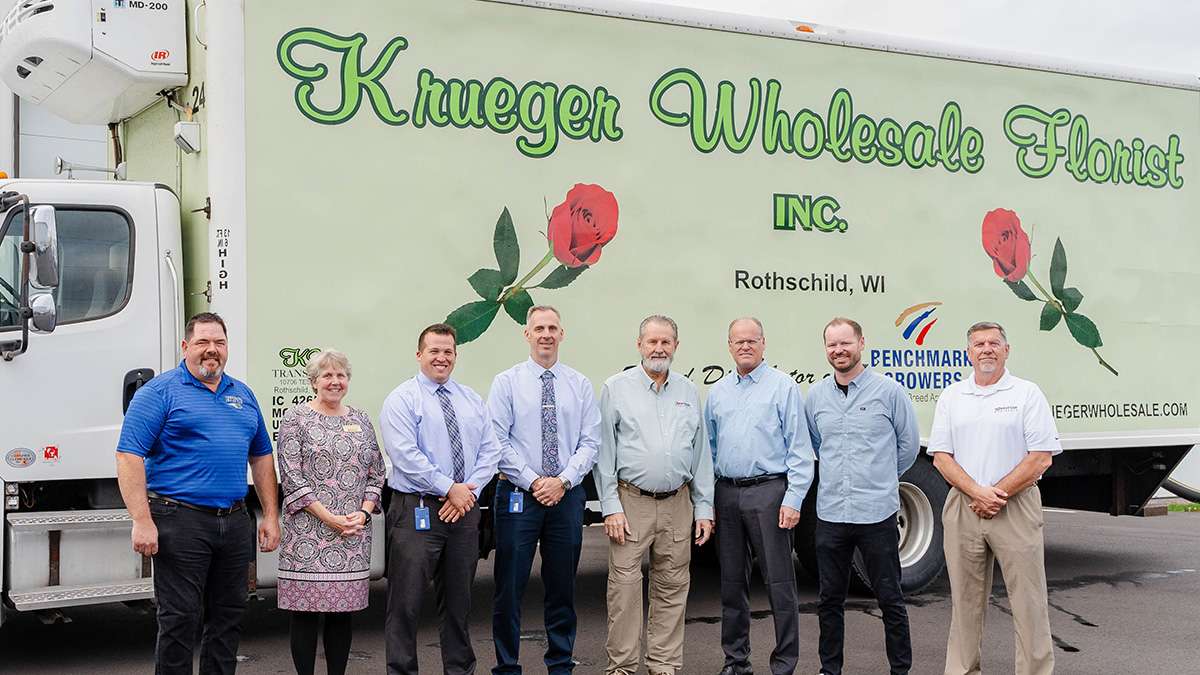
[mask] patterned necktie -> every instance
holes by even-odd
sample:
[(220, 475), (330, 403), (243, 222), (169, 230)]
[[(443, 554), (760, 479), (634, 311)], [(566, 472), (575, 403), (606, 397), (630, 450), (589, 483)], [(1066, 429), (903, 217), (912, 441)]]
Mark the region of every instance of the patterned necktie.
[(557, 414), (555, 395), (553, 385), (554, 374), (550, 371), (545, 371), (542, 375), (542, 397), (541, 401), (542, 425), (542, 463), (543, 473), (548, 476), (557, 476), (560, 471), (558, 447)]
[(460, 431), (456, 416), (446, 387), (440, 385), (436, 391), (439, 397), (452, 450), (454, 481), (460, 483), (465, 482), (465, 461)]

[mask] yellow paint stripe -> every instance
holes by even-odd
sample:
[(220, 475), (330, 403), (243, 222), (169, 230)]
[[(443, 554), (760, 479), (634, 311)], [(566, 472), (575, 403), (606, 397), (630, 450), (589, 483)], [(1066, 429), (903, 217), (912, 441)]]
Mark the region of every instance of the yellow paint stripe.
[(938, 301), (919, 304), (909, 307), (900, 314), (895, 321), (895, 326), (899, 327), (903, 322), (906, 319), (911, 315), (926, 308), (940, 305), (944, 303)]

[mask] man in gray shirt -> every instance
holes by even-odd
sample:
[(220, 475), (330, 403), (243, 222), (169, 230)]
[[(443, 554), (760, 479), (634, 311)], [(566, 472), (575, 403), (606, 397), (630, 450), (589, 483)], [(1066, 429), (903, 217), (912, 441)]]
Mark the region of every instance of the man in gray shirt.
[(642, 605), (642, 559), (647, 550), (651, 551), (649, 615), (645, 661), (649, 675), (673, 675), (682, 672), (683, 641), (686, 600), (690, 584), (691, 537), (700, 546), (710, 539), (713, 528), (713, 465), (697, 389), (686, 377), (669, 370), (678, 341), (677, 324), (666, 316), (652, 315), (641, 322), (637, 344), (642, 359), (640, 365), (608, 378), (601, 391), (601, 444), (594, 475), (610, 540), (608, 599), (608, 675), (633, 675), (638, 668), (643, 628)]

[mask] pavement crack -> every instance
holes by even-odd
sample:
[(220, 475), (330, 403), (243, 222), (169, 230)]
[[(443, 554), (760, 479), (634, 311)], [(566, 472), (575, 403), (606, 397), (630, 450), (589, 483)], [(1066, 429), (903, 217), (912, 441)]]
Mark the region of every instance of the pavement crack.
[(1086, 619), (1082, 616), (1059, 605), (1053, 602), (1048, 602), (1048, 605), (1058, 611), (1071, 617), (1075, 622), (1088, 627), (1098, 627), (1098, 625)]

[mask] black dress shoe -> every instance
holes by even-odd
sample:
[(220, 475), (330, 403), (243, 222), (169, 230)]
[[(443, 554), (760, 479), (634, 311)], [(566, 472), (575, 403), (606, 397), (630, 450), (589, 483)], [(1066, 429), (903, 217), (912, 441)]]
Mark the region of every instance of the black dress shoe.
[(753, 675), (753, 669), (749, 666), (743, 666), (727, 665), (720, 671), (719, 675)]

